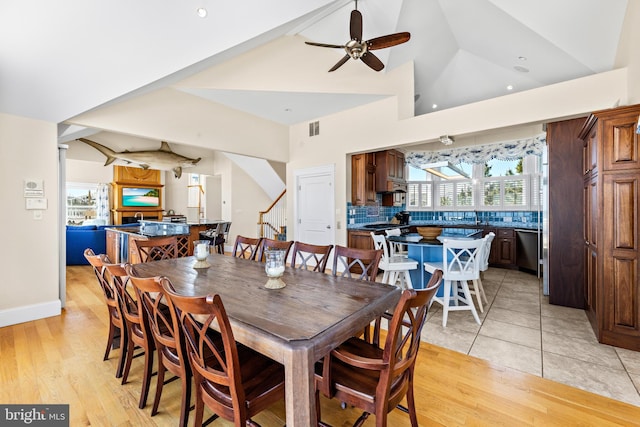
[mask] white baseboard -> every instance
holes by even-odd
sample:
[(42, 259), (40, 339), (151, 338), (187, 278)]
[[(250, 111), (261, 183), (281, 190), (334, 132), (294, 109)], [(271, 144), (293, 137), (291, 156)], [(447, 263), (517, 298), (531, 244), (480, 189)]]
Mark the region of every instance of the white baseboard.
[(0, 310), (0, 327), (12, 325), (31, 321), (49, 317), (57, 316), (61, 314), (61, 300), (55, 300), (48, 302), (18, 307), (2, 310)]

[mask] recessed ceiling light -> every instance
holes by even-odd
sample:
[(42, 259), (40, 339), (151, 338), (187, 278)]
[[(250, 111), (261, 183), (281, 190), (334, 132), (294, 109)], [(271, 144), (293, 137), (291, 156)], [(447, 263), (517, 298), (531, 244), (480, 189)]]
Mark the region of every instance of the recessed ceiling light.
[(527, 58), (523, 56), (519, 56), (518, 59), (522, 61), (526, 61), (527, 59)]
[(293, 110), (290, 108), (285, 108), (284, 111), (286, 112), (290, 112)]
[(516, 66), (513, 67), (516, 71), (524, 73), (528, 73), (529, 71), (529, 69), (528, 68), (516, 65)]
[(204, 18), (206, 17), (208, 13), (206, 9), (207, 8), (202, 7), (197, 9), (197, 15), (202, 18)]
[(505, 88), (510, 91), (513, 90), (513, 85), (509, 85)]
[(438, 106), (438, 105), (434, 103), (433, 105), (432, 103), (432, 109), (436, 109)]

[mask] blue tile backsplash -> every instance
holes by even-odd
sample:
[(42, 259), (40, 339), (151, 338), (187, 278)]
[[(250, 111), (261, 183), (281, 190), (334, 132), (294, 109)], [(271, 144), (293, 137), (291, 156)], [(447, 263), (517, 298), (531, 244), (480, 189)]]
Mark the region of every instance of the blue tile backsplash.
[[(529, 227), (535, 228), (539, 221), (539, 211), (409, 211), (411, 216), (411, 224), (423, 222), (436, 223), (442, 222), (447, 223), (457, 222), (464, 223), (475, 223), (477, 214), (477, 220), (482, 224), (486, 224), (498, 226)], [(349, 201), (347, 204), (347, 220), (348, 228), (352, 228), (361, 224), (390, 221), (396, 213), (405, 210), (405, 206), (400, 206), (390, 207), (380, 206), (381, 199), (377, 206), (353, 206)]]

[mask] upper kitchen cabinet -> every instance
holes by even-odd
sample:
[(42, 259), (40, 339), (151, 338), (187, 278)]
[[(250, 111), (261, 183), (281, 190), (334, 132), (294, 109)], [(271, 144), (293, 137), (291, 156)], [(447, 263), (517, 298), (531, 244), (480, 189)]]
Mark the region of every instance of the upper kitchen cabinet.
[(406, 191), (405, 170), (405, 162), (404, 153), (396, 150), (388, 150), (375, 153), (377, 170), (376, 177), (376, 192), (389, 192)]
[(603, 343), (639, 351), (640, 345), (640, 233), (640, 162), (638, 150), (638, 135), (635, 131), (640, 113), (640, 104), (595, 112), (590, 116), (580, 134), (586, 146), (594, 144), (596, 174), (592, 174), (590, 187), (597, 194), (585, 194), (588, 220), (587, 244), (592, 247), (588, 275), (591, 276), (586, 290), (588, 303), (595, 309), (586, 310), (599, 341)]
[(351, 199), (353, 205), (357, 206), (372, 205), (376, 204), (376, 157), (375, 153), (362, 153), (352, 155), (352, 195)]

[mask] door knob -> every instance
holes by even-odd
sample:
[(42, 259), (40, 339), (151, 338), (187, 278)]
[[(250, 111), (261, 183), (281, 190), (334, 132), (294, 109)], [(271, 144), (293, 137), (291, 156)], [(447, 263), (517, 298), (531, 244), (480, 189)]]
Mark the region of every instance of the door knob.
[(326, 226), (327, 229), (331, 229), (331, 226), (329, 225)]

